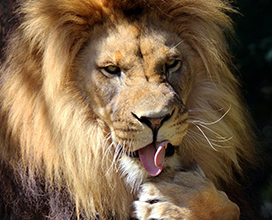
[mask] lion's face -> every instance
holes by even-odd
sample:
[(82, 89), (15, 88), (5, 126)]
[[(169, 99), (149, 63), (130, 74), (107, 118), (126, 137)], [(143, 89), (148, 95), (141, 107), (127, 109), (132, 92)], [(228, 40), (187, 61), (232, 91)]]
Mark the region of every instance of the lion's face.
[[(67, 189), (76, 206), (78, 216), (89, 216), (93, 220), (97, 214), (103, 219), (129, 219), (131, 205), (143, 183), (149, 181), (154, 175), (156, 180), (172, 179), (176, 171), (189, 168), (197, 164), (217, 187), (222, 188), (221, 184), (232, 186), (234, 170), (241, 172), (239, 158), (243, 159), (242, 166), (254, 160), (253, 142), (254, 136), (248, 124), (248, 119), (239, 97), (237, 80), (230, 71), (231, 61), (225, 37), (232, 29), (232, 22), (225, 12), (233, 12), (227, 1), (183, 0), (178, 1), (146, 0), (133, 1), (115, 0), (57, 0), (22, 0), (19, 18), (22, 23), (12, 36), (8, 47), (6, 60), (0, 70), (0, 117), (1, 163), (8, 167), (14, 167), (14, 173), (18, 178), (29, 177), (24, 186), (27, 192), (32, 192), (36, 181), (45, 180), (36, 186), (62, 190), (51, 196), (62, 194), (63, 187)], [(38, 187), (35, 196), (21, 199), (25, 192), (17, 191), (21, 201), (29, 201), (32, 207), (39, 198), (40, 192)], [(54, 198), (53, 203), (66, 205), (65, 196), (59, 200)]]
[(111, 131), (109, 136), (116, 147), (126, 151), (126, 155), (132, 159), (139, 156), (142, 163), (148, 173), (154, 176), (159, 174), (165, 161), (165, 155), (171, 157), (174, 153), (175, 146), (180, 145), (188, 126), (187, 118), (188, 114), (185, 104), (191, 87), (191, 74), (188, 58), (182, 51), (188, 51), (188, 47), (171, 29), (167, 29), (165, 23), (163, 28), (156, 24), (145, 24), (122, 22), (108, 29), (107, 25), (95, 27), (91, 40), (80, 54), (77, 63), (79, 84), (83, 93), (99, 118), (106, 122)]

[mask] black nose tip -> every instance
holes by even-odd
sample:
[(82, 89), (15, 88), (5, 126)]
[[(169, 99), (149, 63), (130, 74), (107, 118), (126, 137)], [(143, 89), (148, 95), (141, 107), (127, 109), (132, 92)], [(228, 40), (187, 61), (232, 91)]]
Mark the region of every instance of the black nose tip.
[(157, 132), (159, 129), (163, 124), (165, 122), (171, 118), (173, 114), (173, 111), (171, 114), (167, 114), (161, 117), (150, 117), (142, 116), (139, 118), (136, 114), (132, 113), (134, 117), (138, 119), (141, 123), (146, 124), (154, 133), (158, 133)]

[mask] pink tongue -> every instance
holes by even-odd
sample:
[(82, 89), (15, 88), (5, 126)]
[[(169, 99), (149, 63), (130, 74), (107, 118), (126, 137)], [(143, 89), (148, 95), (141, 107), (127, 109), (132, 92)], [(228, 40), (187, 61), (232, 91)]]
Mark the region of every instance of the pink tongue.
[(160, 174), (162, 170), (165, 159), (165, 147), (168, 142), (169, 144), (169, 141), (162, 141), (164, 142), (156, 143), (156, 145), (155, 147), (153, 143), (139, 150), (139, 156), (142, 164), (146, 171), (152, 176), (156, 176)]

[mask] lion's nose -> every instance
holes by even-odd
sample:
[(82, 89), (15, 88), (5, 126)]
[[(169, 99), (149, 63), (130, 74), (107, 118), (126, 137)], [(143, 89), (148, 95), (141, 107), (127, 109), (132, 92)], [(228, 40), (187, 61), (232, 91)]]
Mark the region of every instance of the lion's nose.
[(173, 110), (170, 114), (167, 114), (161, 117), (156, 117), (156, 118), (144, 116), (138, 117), (136, 114), (132, 113), (134, 117), (140, 121), (142, 123), (147, 125), (153, 132), (153, 133), (157, 133), (157, 132), (159, 129), (163, 124), (165, 122), (171, 118), (173, 114)]

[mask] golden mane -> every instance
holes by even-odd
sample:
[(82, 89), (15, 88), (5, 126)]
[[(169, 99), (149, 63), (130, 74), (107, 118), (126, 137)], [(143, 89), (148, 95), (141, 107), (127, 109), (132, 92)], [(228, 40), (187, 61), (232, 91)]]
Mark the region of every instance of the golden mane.
[(1, 68), (0, 90), (1, 146), (1, 161), (15, 170), (22, 168), (28, 173), (30, 182), (38, 176), (45, 179), (47, 187), (67, 187), (76, 205), (78, 214), (85, 214), (94, 218), (97, 212), (103, 220), (112, 215), (119, 219), (127, 219), (131, 208), (126, 204), (131, 204), (134, 199), (131, 188), (126, 184), (122, 175), (116, 171), (114, 153), (108, 150), (111, 144), (107, 136), (109, 132), (107, 125), (95, 114), (83, 97), (73, 77), (75, 60), (79, 52), (89, 40), (93, 27), (106, 21), (115, 22), (116, 18), (128, 17), (133, 20), (146, 14), (151, 14), (155, 17), (168, 20), (175, 26), (177, 34), (198, 52), (200, 63), (198, 78), (194, 79), (192, 90), (187, 102), (190, 126), (183, 142), (182, 155), (197, 162), (208, 177), (221, 189), (220, 180), (230, 184), (233, 180), (233, 172), (241, 172), (240, 159), (246, 162), (253, 161), (253, 144), (254, 136), (250, 128), (247, 114), (241, 104), (238, 82), (230, 71), (231, 62), (225, 37), (226, 33), (232, 32), (232, 21), (225, 13), (233, 11), (227, 1), (183, 0), (172, 0), (168, 1), (154, 0), (125, 1), (117, 0), (76, 0), (72, 1), (62, 0), (29, 0), (21, 4), (20, 12), (22, 23), (12, 36), (6, 51), (6, 59)]

